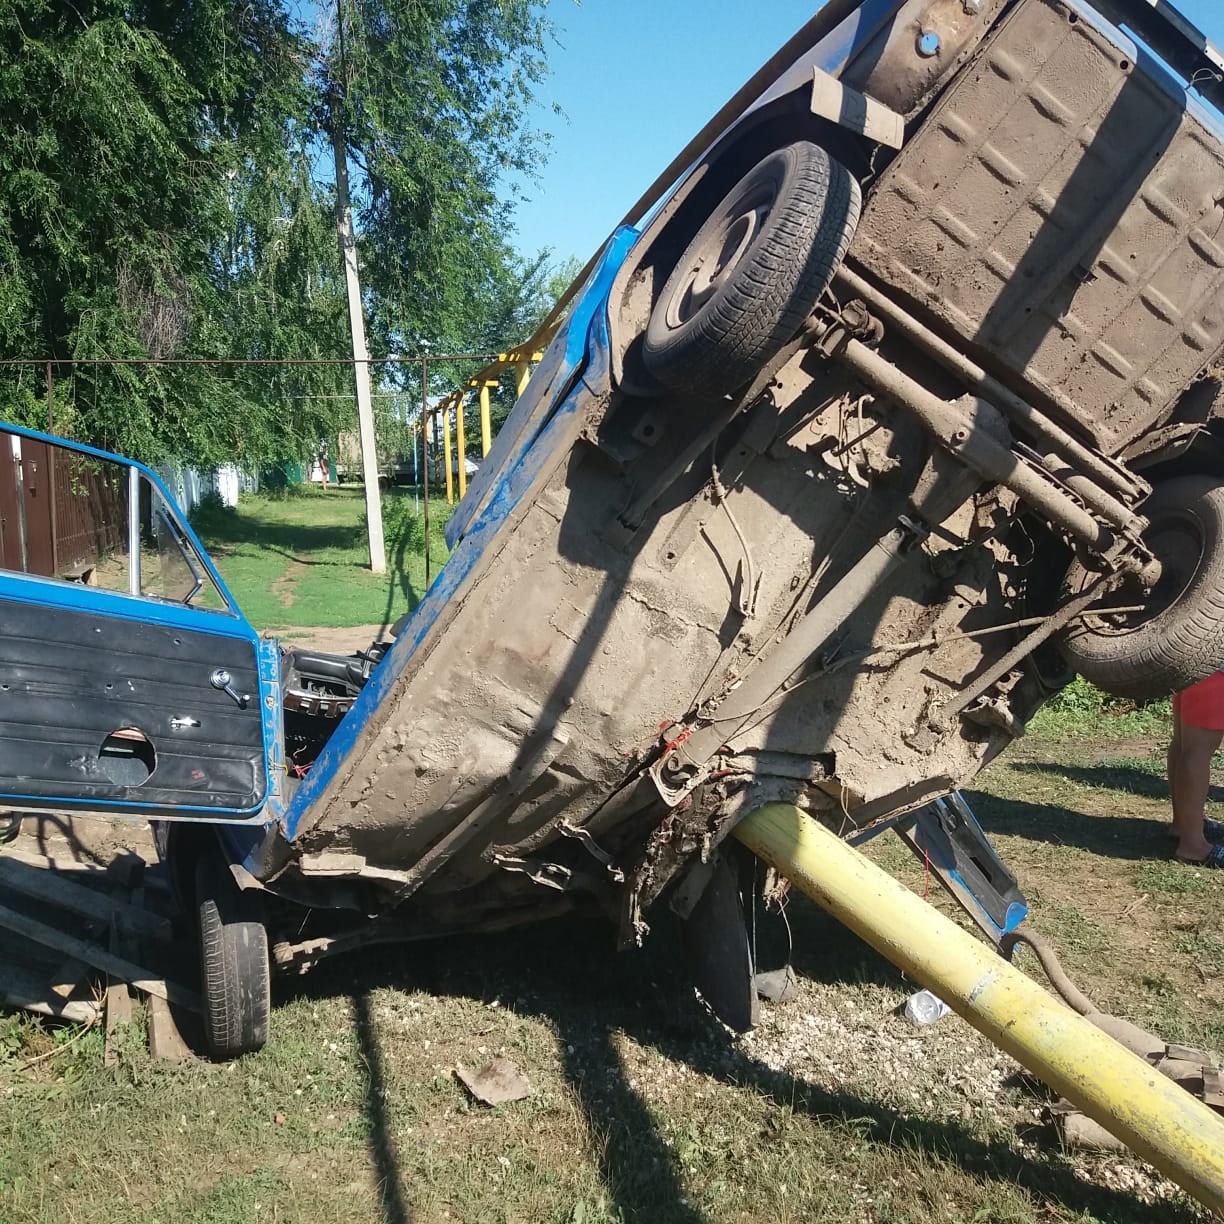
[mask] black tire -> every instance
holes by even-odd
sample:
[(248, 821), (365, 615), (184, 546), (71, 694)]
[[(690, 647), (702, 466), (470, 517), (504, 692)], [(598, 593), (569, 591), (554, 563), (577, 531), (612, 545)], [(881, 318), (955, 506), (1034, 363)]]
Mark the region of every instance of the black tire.
[(643, 341), (642, 360), (649, 373), (663, 386), (693, 394), (724, 394), (743, 385), (794, 336), (827, 287), (853, 236), (861, 204), (860, 186), (848, 170), (815, 144), (799, 141), (772, 152), (741, 179), (700, 228), (669, 277), (652, 312)]
[(196, 870), (196, 902), (199, 934), (204, 1027), (210, 1054), (220, 1061), (259, 1050), (268, 1040), (271, 1008), (270, 959), (267, 933), (253, 899), (240, 890), (220, 857), (211, 854), (199, 861)]
[[(1144, 538), (1162, 564), (1162, 576), (1141, 614), (1087, 618), (1063, 634), (1059, 644), (1070, 665), (1089, 681), (1110, 694), (1137, 700), (1154, 699), (1190, 687), (1224, 665), (1224, 485), (1209, 477), (1187, 476), (1161, 483), (1140, 509), (1152, 524)], [(1066, 588), (1073, 593), (1083, 588), (1090, 575), (1076, 562), (1067, 574)], [(1130, 606), (1143, 601), (1125, 585), (1107, 600), (1117, 606)]]

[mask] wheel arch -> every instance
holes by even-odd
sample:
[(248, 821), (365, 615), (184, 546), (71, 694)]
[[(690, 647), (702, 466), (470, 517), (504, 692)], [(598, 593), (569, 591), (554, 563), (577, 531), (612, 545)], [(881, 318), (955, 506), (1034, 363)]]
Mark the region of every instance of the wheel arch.
[(194, 903), (195, 889), (195, 864), (204, 855), (223, 850), (218, 828), (214, 825), (179, 822), (161, 822), (156, 827), (155, 840), (159, 855), (168, 872), (173, 896), (180, 911), (189, 913)]
[(1217, 374), (1210, 374), (1195, 381), (1181, 393), (1167, 417), (1123, 452), (1123, 459), (1131, 469), (1141, 473), (1153, 485), (1186, 475), (1216, 475), (1224, 470), (1224, 380)]
[(658, 211), (650, 218), (613, 282), (609, 295), (609, 316), (613, 383), (633, 393), (657, 394), (661, 390), (642, 367), (639, 352), (646, 325), (662, 290), (675, 265), (708, 216), (741, 177), (769, 152), (801, 139), (817, 144), (845, 166), (860, 183), (881, 169), (872, 159), (883, 146), (810, 110), (810, 87), (798, 88), (749, 114), (723, 136), (686, 172)]

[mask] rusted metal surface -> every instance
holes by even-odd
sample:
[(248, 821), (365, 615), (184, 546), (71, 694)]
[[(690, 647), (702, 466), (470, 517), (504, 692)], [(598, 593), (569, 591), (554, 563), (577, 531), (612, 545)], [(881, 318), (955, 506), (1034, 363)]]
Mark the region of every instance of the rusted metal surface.
[(127, 504), (122, 470), (115, 465), (92, 462), (85, 457), (31, 438), (18, 439), (5, 435), (0, 460), (0, 565), (7, 569), (44, 576), (73, 575), (125, 546)]
[[(690, 173), (639, 236), (613, 236), (579, 328), (560, 330), (451, 524), (459, 545), (419, 608), (363, 687), (326, 700), (330, 725), (296, 780), (280, 843), (254, 851), (241, 868), (291, 901), (396, 917), (396, 938), (500, 926), (573, 909), (604, 909), (630, 940), (645, 932), (645, 913), (672, 880), (712, 857), (742, 814), (769, 802), (793, 803), (845, 836), (897, 816), (967, 783), (1069, 676), (1047, 639), (1086, 608), (1059, 591), (1074, 546), (1099, 568), (1101, 591), (1127, 573), (1150, 577), (1138, 541), (1145, 484), (1109, 456), (1164, 425), (1170, 403), (1218, 346), (1219, 278), (1207, 196), (1224, 197), (1224, 164), (1214, 137), (1149, 76), (1122, 64), (1112, 42), (1054, 0), (981, 0), (911, 0), (869, 6), (836, 0), (689, 147)], [(850, 250), (857, 264), (740, 386), (667, 394), (632, 353), (665, 279), (722, 195), (771, 149), (827, 138), (862, 184), (868, 211)], [(911, 119), (901, 153), (811, 110), (814, 37), (847, 33), (840, 78)], [(278, 944), (277, 963), (298, 964), (353, 946), (358, 935), (312, 933), (304, 944)], [(289, 693), (284, 706), (296, 718), (324, 713), (314, 695)], [(434, 479), (450, 481), (449, 436), (434, 435)], [(430, 420), (428, 360), (422, 358), (422, 419)], [(390, 937), (390, 923), (362, 931), (365, 943)], [(431, 458), (425, 429), (426, 531)], [(500, 359), (515, 367), (531, 347)]]
[(963, 77), (942, 97), (915, 137), (889, 168), (867, 206), (851, 252), (853, 259), (924, 308), (982, 355), (989, 366), (1020, 378), (1088, 432), (1107, 453), (1116, 453), (1140, 430), (1154, 424), (1224, 343), (1224, 149), (1199, 112), (1186, 109), (1185, 96), (1165, 85), (1152, 64), (1137, 72), (1133, 54), (1099, 33), (1073, 6), (1048, 0), (1025, 0), (999, 24)]
[(55, 501), (55, 572), (61, 574), (98, 561), (110, 554), (124, 551), (127, 523), (127, 506), (125, 473), (115, 465), (92, 462), (79, 454), (55, 449), (51, 455)]
[[(512, 897), (558, 890), (613, 901), (624, 887), (559, 824), (583, 828), (622, 868), (635, 862), (645, 840), (676, 869), (753, 797), (794, 797), (834, 822), (853, 822), (863, 804), (908, 807), (958, 784), (1010, 739), (1003, 730), (950, 731), (929, 751), (912, 750), (902, 737), (925, 717), (934, 693), (949, 697), (1014, 639), (965, 641), (863, 667), (830, 669), (840, 651), (1001, 619), (1026, 582), (1022, 566), (999, 542), (1011, 519), (995, 495), (975, 496), (958, 463), (936, 452), (920, 425), (905, 413), (847, 412), (845, 374), (806, 371), (799, 352), (778, 375), (774, 396), (747, 413), (718, 448), (725, 506), (715, 498), (708, 461), (701, 459), (644, 507), (638, 529), (621, 526), (620, 515), (706, 424), (707, 404), (669, 401), (666, 412), (588, 397), (570, 443), (558, 442), (551, 467), (469, 584), (446, 608), (445, 629), (412, 657), (393, 690), (383, 694), (362, 744), (308, 814), (297, 838), (302, 852), (348, 849), (377, 866), (420, 864), (412, 892), (439, 922), (460, 917), (476, 925)], [(766, 698), (725, 746), (714, 742), (719, 774), (671, 820), (646, 772), (673, 724), (684, 735), (686, 713), (724, 703), (746, 674), (763, 665), (800, 616), (871, 548), (883, 523), (898, 521), (933, 482), (961, 487), (902, 581), (869, 591), (812, 675), (821, 679)], [(737, 594), (746, 541), (758, 564), (755, 615), (746, 615)], [(1010, 694), (1020, 718), (1041, 699), (1040, 682), (1030, 677)], [(637, 868), (627, 881), (629, 892), (651, 888)], [(846, 478), (846, 467), (866, 474), (866, 488)], [(880, 425), (867, 441), (854, 441), (874, 421)], [(823, 458), (836, 444), (844, 449), (837, 462)]]

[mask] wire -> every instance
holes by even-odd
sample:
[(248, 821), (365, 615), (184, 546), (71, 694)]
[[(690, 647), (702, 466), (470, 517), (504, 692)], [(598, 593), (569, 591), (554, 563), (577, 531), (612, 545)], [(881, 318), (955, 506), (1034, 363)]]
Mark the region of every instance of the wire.
[[(712, 724), (738, 721), (760, 713), (771, 702), (784, 700), (799, 688), (815, 680), (824, 678), (847, 664), (882, 653), (890, 653), (936, 647), (947, 642), (975, 639), (995, 634), (1042, 624), (1050, 618), (1044, 616), (1029, 618), (970, 632), (931, 636), (902, 643), (886, 644), (841, 657), (782, 691), (777, 691), (754, 708), (744, 713), (720, 719), (715, 715), (706, 717), (706, 721)], [(1085, 610), (1072, 617), (1072, 621), (1110, 613), (1118, 614), (1144, 611), (1142, 606)], [(770, 710), (754, 723), (745, 725), (738, 734), (750, 732), (775, 710)]]
[(726, 491), (722, 483), (712, 447), (711, 460), (711, 477), (716, 500), (724, 511), (739, 541), (743, 553), (745, 574), (739, 602), (739, 610), (746, 618), (754, 615), (758, 581), (755, 575), (755, 568), (750, 547), (728, 503)]

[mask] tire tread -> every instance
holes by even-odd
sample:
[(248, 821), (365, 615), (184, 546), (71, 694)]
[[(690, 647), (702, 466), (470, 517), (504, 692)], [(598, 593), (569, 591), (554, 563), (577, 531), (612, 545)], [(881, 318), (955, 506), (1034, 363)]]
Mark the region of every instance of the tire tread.
[[(1203, 554), (1192, 580), (1174, 604), (1130, 633), (1116, 635), (1095, 633), (1086, 628), (1062, 634), (1059, 644), (1069, 663), (1088, 681), (1112, 695), (1139, 700), (1155, 699), (1190, 687), (1224, 665), (1224, 485), (1209, 477), (1185, 476), (1162, 483), (1141, 509), (1150, 517), (1172, 508), (1193, 513), (1202, 534)], [(1076, 564), (1067, 577), (1070, 585), (1083, 578), (1082, 569)]]
[(831, 280), (853, 237), (862, 203), (858, 180), (819, 146), (800, 140), (763, 160), (733, 191), (780, 154), (789, 161), (789, 170), (764, 228), (726, 283), (694, 317), (676, 329), (666, 323), (666, 304), (684, 281), (691, 251), (702, 243), (704, 228), (697, 234), (666, 283), (646, 330), (642, 359), (659, 383), (684, 392), (723, 394), (743, 384), (795, 334)]
[(264, 924), (249, 912), (250, 907), (222, 864), (201, 861), (197, 870), (197, 905), (205, 1034), (210, 1051), (215, 1058), (228, 1059), (260, 1049), (268, 1039), (271, 999), (270, 965), (267, 933)]

